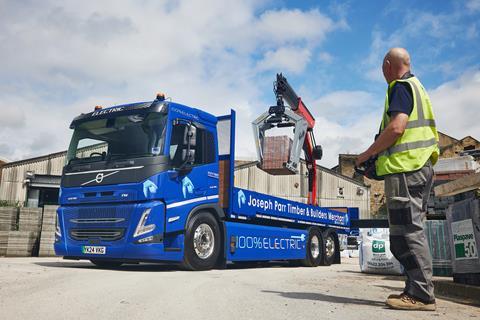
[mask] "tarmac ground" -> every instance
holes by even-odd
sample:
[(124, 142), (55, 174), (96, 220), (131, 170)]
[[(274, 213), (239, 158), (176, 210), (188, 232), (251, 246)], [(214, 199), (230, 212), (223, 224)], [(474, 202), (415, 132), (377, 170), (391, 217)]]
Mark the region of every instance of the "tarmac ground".
[(209, 319), (343, 319), (416, 319), (480, 319), (480, 308), (437, 297), (437, 312), (401, 311), (388, 309), (384, 303), (387, 294), (400, 292), (403, 287), (402, 277), (363, 274), (359, 272), (358, 259), (343, 259), (343, 264), (316, 268), (292, 267), (284, 264), (252, 265), (229, 265), (227, 269), (198, 272), (184, 271), (175, 266), (150, 264), (126, 265), (112, 270), (100, 269), (87, 261), (69, 261), (58, 258), (0, 258), (0, 311), (2, 319)]

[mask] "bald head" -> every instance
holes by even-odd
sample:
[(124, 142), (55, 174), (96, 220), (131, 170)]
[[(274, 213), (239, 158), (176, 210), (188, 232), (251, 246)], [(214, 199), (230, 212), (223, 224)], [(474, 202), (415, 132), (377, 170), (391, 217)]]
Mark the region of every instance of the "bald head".
[(410, 56), (407, 50), (403, 48), (391, 48), (384, 57), (382, 69), (387, 83), (400, 79), (406, 72), (410, 71)]

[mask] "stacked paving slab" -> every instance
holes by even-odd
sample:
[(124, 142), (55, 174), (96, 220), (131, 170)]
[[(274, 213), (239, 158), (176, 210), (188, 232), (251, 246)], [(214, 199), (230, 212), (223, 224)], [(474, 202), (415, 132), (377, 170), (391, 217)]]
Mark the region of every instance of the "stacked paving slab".
[(8, 244), (6, 254), (6, 256), (11, 257), (25, 257), (32, 256), (33, 250), (38, 236), (38, 232), (26, 231), (10, 231), (8, 237)]
[(54, 248), (56, 221), (57, 214), (56, 213), (58, 206), (44, 206), (40, 241), (39, 256), (55, 256)]
[(9, 232), (16, 229), (16, 225), (18, 210), (18, 208), (10, 207), (1, 207), (0, 210), (0, 256), (5, 256), (7, 251)]
[(42, 208), (20, 208), (19, 211), (19, 224), (18, 222), (19, 230), (17, 231), (10, 231), (8, 237), (8, 241), (6, 255), (12, 257), (19, 257), (32, 256), (32, 254), (38, 238), (41, 226), (42, 212)]

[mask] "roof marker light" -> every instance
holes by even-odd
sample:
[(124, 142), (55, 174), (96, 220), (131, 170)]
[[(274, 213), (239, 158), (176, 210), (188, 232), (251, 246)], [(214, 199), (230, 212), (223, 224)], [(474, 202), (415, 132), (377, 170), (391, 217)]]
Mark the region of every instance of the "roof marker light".
[(94, 110), (98, 110), (102, 109), (102, 106), (96, 105), (98, 106), (95, 106)]

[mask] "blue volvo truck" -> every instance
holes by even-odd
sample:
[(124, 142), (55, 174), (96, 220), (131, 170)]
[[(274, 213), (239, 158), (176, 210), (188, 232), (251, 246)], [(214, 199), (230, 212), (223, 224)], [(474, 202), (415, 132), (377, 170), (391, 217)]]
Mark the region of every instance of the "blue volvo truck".
[(115, 267), (124, 263), (155, 262), (177, 263), (190, 270), (204, 270), (225, 266), (227, 262), (287, 260), (307, 266), (329, 265), (340, 262), (338, 234), (350, 231), (350, 211), (358, 213), (357, 208), (326, 208), (309, 205), (234, 187), (235, 112), (217, 117), (201, 110), (166, 100), (159, 94), (154, 101), (115, 106), (107, 108), (96, 107), (93, 111), (76, 117), (71, 124), (73, 134), (67, 155), (67, 162), (63, 170), (55, 243), (55, 253), (67, 259), (86, 259), (101, 267)]

